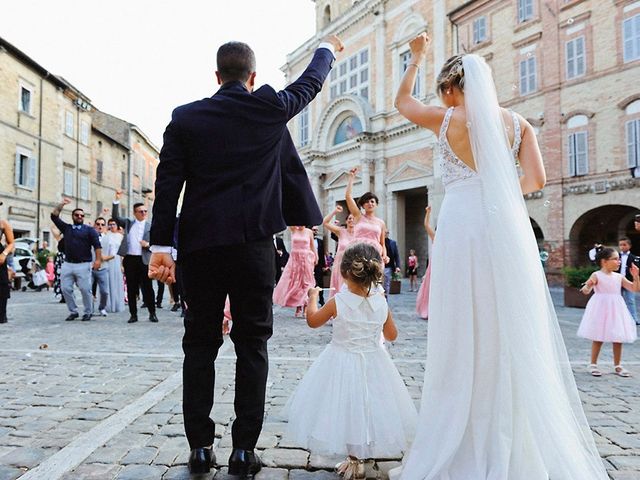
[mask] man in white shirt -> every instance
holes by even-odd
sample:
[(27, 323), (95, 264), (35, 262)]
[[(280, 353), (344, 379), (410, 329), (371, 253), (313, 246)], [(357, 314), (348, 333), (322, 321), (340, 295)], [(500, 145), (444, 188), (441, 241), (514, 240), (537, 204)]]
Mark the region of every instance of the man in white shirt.
[[(108, 286), (108, 273), (106, 263), (102, 263), (99, 269), (92, 269), (92, 278), (95, 286), (97, 284), (100, 296), (99, 305), (98, 310), (103, 317), (107, 317), (106, 307), (109, 293)], [(102, 217), (95, 218), (94, 228), (98, 234), (101, 245), (104, 241), (106, 228), (106, 220)], [(92, 248), (92, 256), (95, 261), (95, 250)], [(95, 296), (95, 287), (94, 289), (94, 298)]]

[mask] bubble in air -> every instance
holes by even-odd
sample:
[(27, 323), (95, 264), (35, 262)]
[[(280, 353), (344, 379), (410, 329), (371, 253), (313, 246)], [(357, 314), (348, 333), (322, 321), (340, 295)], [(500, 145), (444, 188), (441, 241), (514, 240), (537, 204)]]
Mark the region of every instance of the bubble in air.
[(550, 200), (546, 200), (543, 205), (545, 206), (543, 207), (547, 207), (547, 208), (551, 206), (552, 202)]
[(570, 25), (574, 23), (574, 19), (572, 18), (570, 18), (567, 20), (567, 24)]
[(472, 124), (471, 122), (466, 122), (466, 126), (467, 128), (471, 128)]
[(531, 52), (529, 52), (526, 54), (527, 58), (531, 58), (533, 55), (533, 53)]
[(493, 215), (497, 213), (498, 211), (498, 209), (496, 205), (491, 205), (490, 207), (489, 205), (488, 212)]
[(511, 84), (513, 85), (511, 87), (512, 91), (516, 91), (518, 88), (519, 87), (515, 84)]

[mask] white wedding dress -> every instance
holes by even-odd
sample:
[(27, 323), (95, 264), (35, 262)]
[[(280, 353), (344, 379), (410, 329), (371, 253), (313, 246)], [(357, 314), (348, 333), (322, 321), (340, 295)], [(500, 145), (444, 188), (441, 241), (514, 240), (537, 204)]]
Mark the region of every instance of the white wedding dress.
[(447, 111), (439, 137), (445, 195), (439, 215), (432, 261), (427, 357), (422, 403), (415, 440), (401, 468), (390, 475), (406, 480), (603, 480), (607, 477), (584, 415), (539, 258), (536, 244), (520, 189), (513, 155), (518, 153), (520, 131), (516, 131), (516, 145), (509, 146), (489, 68), (481, 57), (466, 54), (462, 61), (465, 73), (465, 105), (472, 148), (478, 171), (471, 170), (451, 151), (446, 134), (452, 110)]

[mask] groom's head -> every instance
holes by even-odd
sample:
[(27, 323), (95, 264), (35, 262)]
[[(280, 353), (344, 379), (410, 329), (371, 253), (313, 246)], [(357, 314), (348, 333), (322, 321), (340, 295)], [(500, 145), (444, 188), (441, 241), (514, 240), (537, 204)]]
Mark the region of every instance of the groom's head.
[(217, 56), (217, 69), (216, 74), (219, 85), (233, 81), (239, 81), (246, 85), (249, 91), (253, 90), (255, 75), (256, 63), (254, 51), (246, 44), (241, 42), (227, 42), (218, 49)]

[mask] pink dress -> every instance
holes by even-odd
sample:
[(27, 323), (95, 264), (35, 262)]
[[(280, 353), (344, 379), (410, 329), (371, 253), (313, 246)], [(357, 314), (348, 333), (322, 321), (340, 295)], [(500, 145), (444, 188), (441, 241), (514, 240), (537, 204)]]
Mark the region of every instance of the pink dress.
[(429, 292), (430, 285), (431, 267), (431, 261), (429, 261), (426, 271), (421, 284), (419, 288), (416, 300), (416, 310), (419, 316), (424, 319), (428, 319)]
[(382, 247), (380, 240), (382, 233), (382, 221), (374, 217), (368, 217), (363, 214), (355, 225), (354, 228), (354, 237), (353, 241), (363, 242), (372, 244), (382, 256)]
[(315, 285), (314, 272), (314, 268), (315, 258), (310, 246), (310, 239), (311, 235), (310, 230), (306, 229), (301, 231), (294, 230), (291, 237), (291, 249), (289, 258), (280, 279), (273, 292), (273, 302), (278, 305), (285, 307), (297, 307), (305, 304), (308, 294), (308, 290)]
[(354, 238), (354, 234), (349, 232), (346, 228), (341, 228), (338, 237), (338, 249), (337, 249), (331, 273), (330, 286), (333, 289), (329, 291), (329, 298), (339, 292), (343, 283), (343, 279), (340, 270), (340, 266), (344, 252)]
[(597, 283), (594, 288), (595, 293), (588, 301), (581, 323), (577, 332), (578, 336), (586, 338), (593, 341), (621, 343), (633, 343), (637, 337), (636, 326), (621, 295), (622, 275), (618, 273), (606, 274), (597, 270)]

